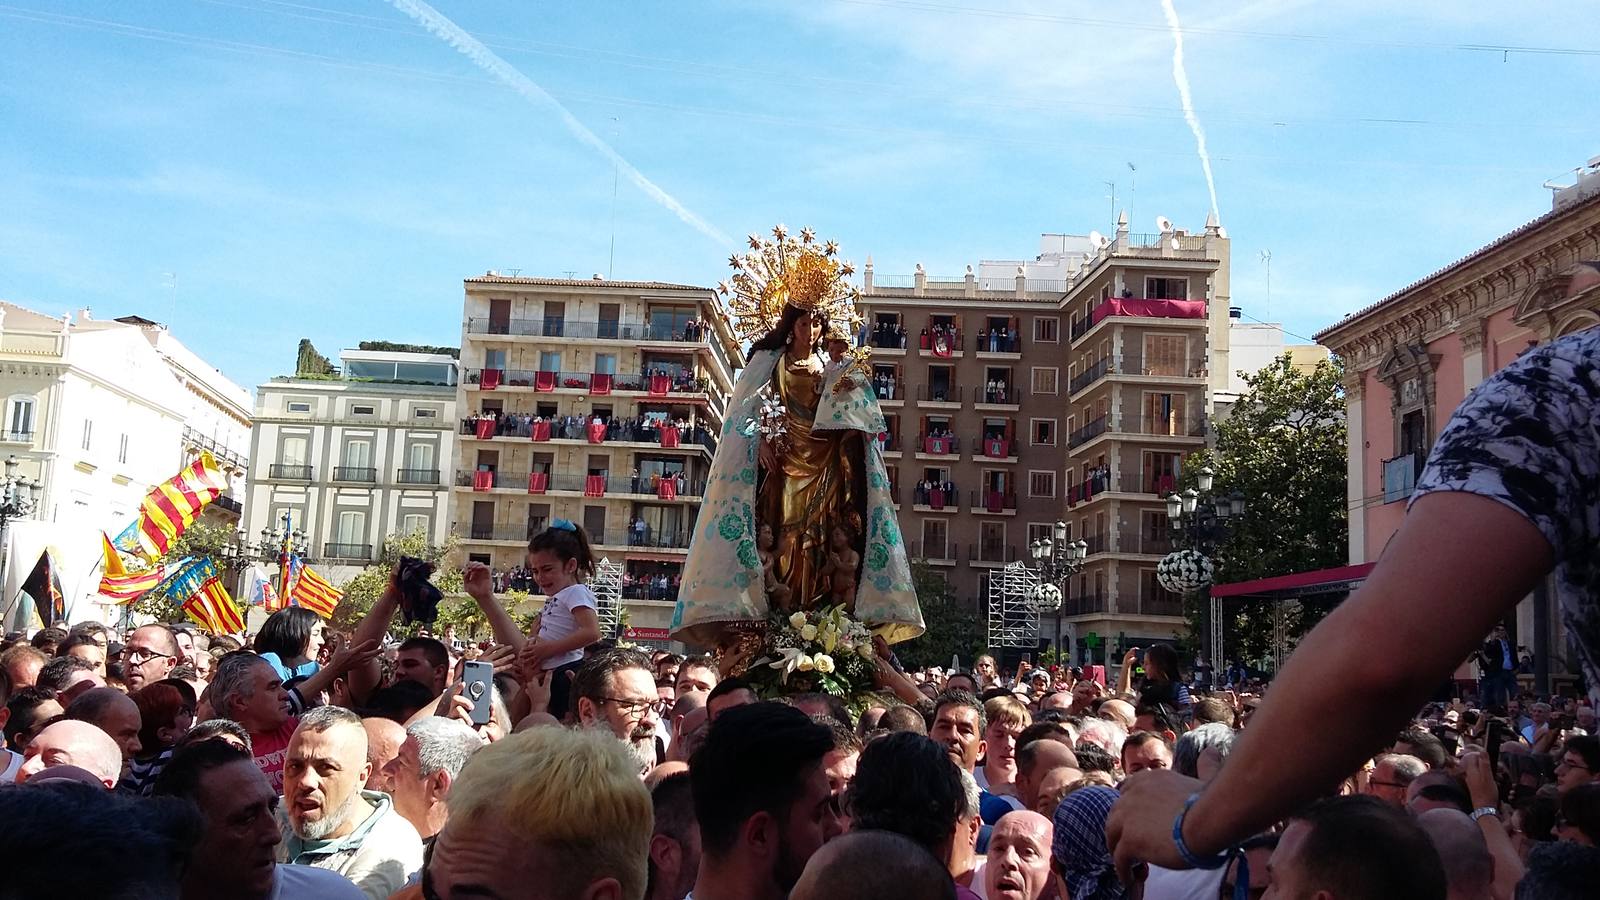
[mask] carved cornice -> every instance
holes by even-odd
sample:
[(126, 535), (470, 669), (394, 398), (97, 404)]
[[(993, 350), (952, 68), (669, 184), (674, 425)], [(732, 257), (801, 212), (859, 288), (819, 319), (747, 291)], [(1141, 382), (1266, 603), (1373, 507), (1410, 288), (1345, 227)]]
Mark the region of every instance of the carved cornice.
[(1459, 340), (1464, 354), (1480, 352), (1484, 345), (1486, 338), (1483, 320), (1475, 318), (1469, 318), (1460, 323), (1455, 332)]

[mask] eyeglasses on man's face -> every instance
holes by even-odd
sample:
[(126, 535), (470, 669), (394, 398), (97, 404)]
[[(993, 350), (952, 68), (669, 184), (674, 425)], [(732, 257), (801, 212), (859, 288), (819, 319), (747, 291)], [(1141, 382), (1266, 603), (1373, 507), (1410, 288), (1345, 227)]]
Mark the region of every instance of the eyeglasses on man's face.
[(141, 665), (155, 658), (171, 659), (176, 657), (172, 655), (160, 653), (147, 648), (135, 647), (125, 647), (122, 653), (123, 659), (135, 665)]
[(614, 703), (622, 714), (628, 718), (640, 718), (655, 707), (657, 699), (643, 700), (631, 700), (609, 696), (600, 698), (606, 702)]

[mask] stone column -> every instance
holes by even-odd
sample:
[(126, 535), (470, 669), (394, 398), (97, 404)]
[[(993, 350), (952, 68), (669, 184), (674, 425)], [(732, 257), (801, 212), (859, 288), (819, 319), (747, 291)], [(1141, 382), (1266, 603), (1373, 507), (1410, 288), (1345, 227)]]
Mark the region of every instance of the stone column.
[(1455, 332), (1462, 348), (1463, 382), (1464, 392), (1469, 393), (1485, 379), (1484, 362), (1485, 321), (1474, 317), (1461, 322)]
[(1353, 565), (1365, 562), (1365, 475), (1364, 456), (1365, 442), (1363, 418), (1365, 385), (1362, 371), (1347, 371), (1344, 382), (1346, 409), (1347, 443), (1347, 491), (1349, 563)]

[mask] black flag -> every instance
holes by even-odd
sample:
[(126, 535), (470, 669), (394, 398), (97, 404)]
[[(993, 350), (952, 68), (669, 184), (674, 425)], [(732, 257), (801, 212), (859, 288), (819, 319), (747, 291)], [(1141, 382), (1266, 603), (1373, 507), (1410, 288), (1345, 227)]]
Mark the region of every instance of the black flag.
[(44, 628), (65, 620), (66, 616), (65, 598), (48, 549), (42, 552), (32, 572), (21, 586), (22, 590), (33, 598), (38, 613)]

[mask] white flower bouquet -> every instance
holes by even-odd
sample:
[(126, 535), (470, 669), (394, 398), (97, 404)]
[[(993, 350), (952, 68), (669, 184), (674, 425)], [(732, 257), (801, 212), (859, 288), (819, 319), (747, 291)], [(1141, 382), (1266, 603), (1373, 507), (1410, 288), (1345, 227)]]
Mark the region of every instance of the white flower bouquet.
[(798, 611), (786, 617), (775, 615), (769, 620), (761, 656), (751, 664), (745, 676), (764, 697), (815, 691), (846, 697), (873, 690), (875, 665), (872, 634), (866, 626), (851, 618), (840, 605), (809, 611)]

